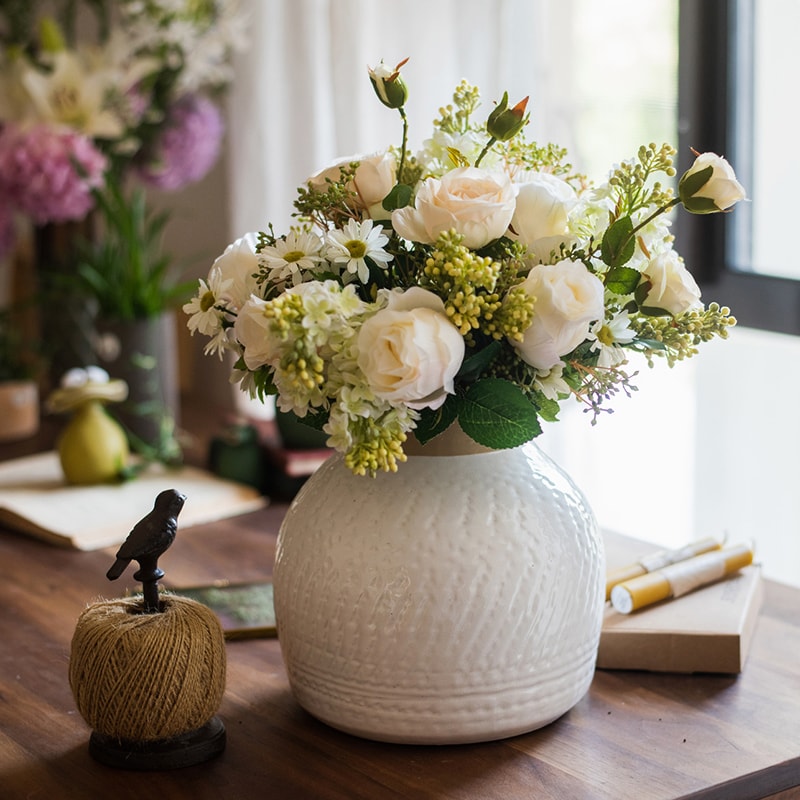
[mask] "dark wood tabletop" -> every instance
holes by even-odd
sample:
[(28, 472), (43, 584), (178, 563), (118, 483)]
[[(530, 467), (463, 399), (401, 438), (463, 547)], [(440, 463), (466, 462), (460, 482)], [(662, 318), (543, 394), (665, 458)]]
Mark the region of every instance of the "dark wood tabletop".
[[(226, 690), (219, 714), (227, 729), (227, 748), (221, 756), (204, 764), (172, 771), (138, 772), (113, 769), (96, 762), (88, 753), (90, 730), (75, 708), (67, 677), (70, 642), (79, 613), (90, 603), (137, 588), (129, 572), (113, 585), (104, 577), (116, 548), (91, 552), (62, 549), (0, 528), (0, 797), (8, 800), (159, 799), (391, 800), (398, 798), (453, 800), (622, 800), (800, 798), (800, 766), (800, 590), (769, 581), (746, 666), (741, 675), (684, 675), (598, 670), (588, 695), (558, 721), (539, 731), (499, 742), (445, 747), (403, 746), (366, 741), (331, 729), (304, 712), (292, 697), (276, 639), (245, 639), (227, 642), (228, 668)], [(181, 531), (162, 561), (165, 586), (191, 586), (221, 580), (241, 582), (266, 580), (271, 576), (277, 533), (287, 506), (275, 503), (260, 511)]]

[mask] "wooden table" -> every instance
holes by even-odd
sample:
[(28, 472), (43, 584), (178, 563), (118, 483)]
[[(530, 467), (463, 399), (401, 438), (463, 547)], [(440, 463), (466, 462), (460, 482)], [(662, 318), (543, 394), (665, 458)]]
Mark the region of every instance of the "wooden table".
[[(504, 741), (475, 745), (432, 747), (391, 745), (361, 740), (329, 728), (300, 709), (291, 695), (276, 639), (229, 641), (227, 689), (220, 712), (227, 729), (227, 750), (215, 761), (171, 772), (143, 773), (115, 770), (95, 762), (88, 753), (89, 730), (76, 710), (67, 681), (68, 648), (79, 612), (97, 598), (118, 596), (125, 587), (106, 581), (112, 550), (87, 553), (63, 550), (0, 529), (0, 797), (10, 800), (176, 798), (353, 800), (407, 798), (447, 800), (657, 800), (684, 797), (727, 800), (800, 798), (800, 761), (800, 591), (770, 582), (745, 671), (741, 676), (700, 675), (688, 676), (599, 670), (588, 694), (573, 710), (545, 729)], [(181, 532), (162, 562), (170, 586), (190, 585), (222, 579), (245, 581), (269, 578), (278, 528), (286, 506), (274, 505), (262, 511)]]

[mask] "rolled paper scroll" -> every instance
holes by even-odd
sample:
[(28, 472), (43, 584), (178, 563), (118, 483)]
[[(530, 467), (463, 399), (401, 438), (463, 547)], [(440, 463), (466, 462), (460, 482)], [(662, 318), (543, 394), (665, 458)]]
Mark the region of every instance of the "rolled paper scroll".
[(614, 609), (621, 613), (626, 614), (660, 601), (681, 596), (695, 589), (717, 581), (753, 563), (753, 548), (749, 545), (739, 545), (709, 552), (675, 563), (615, 585), (611, 591), (611, 602)]
[(648, 555), (641, 558), (635, 563), (610, 571), (607, 576), (606, 587), (606, 600), (610, 600), (613, 587), (618, 584), (660, 569), (668, 565), (689, 559), (704, 553), (721, 549), (721, 544), (713, 538), (706, 538), (675, 549), (665, 549)]

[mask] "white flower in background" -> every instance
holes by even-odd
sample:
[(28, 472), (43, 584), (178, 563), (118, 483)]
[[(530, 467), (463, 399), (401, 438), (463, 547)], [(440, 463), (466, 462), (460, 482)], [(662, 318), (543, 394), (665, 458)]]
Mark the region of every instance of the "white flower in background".
[(323, 244), (321, 238), (311, 231), (301, 231), (294, 229), (287, 236), (277, 239), (274, 246), (265, 246), (259, 253), (260, 260), (265, 263), (269, 271), (268, 276), (269, 281), (276, 284), (290, 283), (295, 286), (304, 280), (303, 272), (313, 272), (323, 259), (321, 254)]
[(627, 311), (619, 311), (610, 320), (600, 319), (592, 327), (588, 337), (593, 340), (591, 350), (599, 353), (597, 365), (604, 368), (620, 366), (628, 359), (621, 345), (631, 343), (635, 338), (635, 332), (630, 326), (630, 319)]
[(207, 85), (220, 88), (233, 79), (233, 68), (229, 62), (231, 53), (243, 49), (248, 43), (248, 19), (240, 11), (240, 3), (235, 0), (149, 0), (145, 3), (140, 0), (121, 0), (120, 9), (129, 39), (139, 48), (152, 52), (177, 50), (175, 67), (180, 68), (176, 89), (180, 93), (195, 92)]
[(447, 395), (454, 393), (454, 379), (463, 361), (465, 346), (462, 336), (446, 315), (443, 301), (436, 295), (417, 286), (403, 291), (398, 290), (386, 293), (387, 305), (365, 321), (358, 332), (358, 363), (375, 395), (392, 403), (402, 403), (413, 409), (438, 408), (444, 403)]
[(659, 309), (675, 316), (691, 309), (701, 306), (701, 292), (696, 282), (687, 269), (683, 261), (675, 251), (670, 250), (651, 259), (643, 271), (644, 278), (650, 285), (643, 284), (647, 290), (640, 299), (637, 292), (637, 300), (640, 306), (647, 309)]
[(604, 287), (599, 278), (590, 272), (582, 262), (565, 260), (554, 264), (533, 267), (525, 281), (521, 284), (529, 295), (535, 298), (533, 322), (523, 334), (522, 341), (511, 341), (523, 360), (538, 369), (549, 370), (561, 362), (561, 357), (571, 352), (588, 337), (591, 323), (604, 317)]
[(400, 236), (410, 241), (431, 244), (443, 233), (454, 230), (463, 237), (463, 245), (472, 249), (479, 249), (505, 234), (515, 209), (516, 188), (506, 173), (493, 173), (473, 167), (460, 167), (445, 174), (441, 179), (427, 178), (418, 190), (414, 205), (393, 211), (391, 224)]
[(120, 118), (106, 107), (106, 99), (116, 88), (117, 74), (111, 70), (93, 71), (87, 68), (77, 53), (65, 51), (51, 55), (52, 70), (46, 72), (32, 66), (21, 73), (20, 80), (29, 97), (32, 121), (66, 125), (88, 136), (109, 139), (119, 138), (124, 132), (124, 126)]
[(353, 276), (357, 275), (359, 280), (366, 285), (369, 279), (369, 267), (364, 259), (368, 258), (380, 268), (386, 269), (393, 256), (383, 249), (389, 240), (380, 226), (373, 226), (373, 221), (369, 219), (362, 222), (350, 219), (342, 229), (330, 231), (327, 237), (328, 245), (326, 256), (333, 264), (339, 266)]
[(537, 263), (545, 263), (550, 260), (551, 252), (558, 251), (559, 245), (567, 241), (569, 232), (568, 225), (570, 212), (578, 202), (575, 190), (565, 181), (551, 174), (538, 172), (525, 172), (514, 178), (518, 184), (515, 211), (511, 221), (511, 230), (513, 237), (525, 244), (532, 259)]

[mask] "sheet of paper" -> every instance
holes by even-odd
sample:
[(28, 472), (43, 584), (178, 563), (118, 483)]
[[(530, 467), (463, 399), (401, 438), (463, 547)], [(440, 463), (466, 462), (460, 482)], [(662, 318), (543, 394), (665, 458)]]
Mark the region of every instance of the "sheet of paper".
[(155, 464), (134, 479), (123, 483), (82, 487), (70, 486), (65, 483), (57, 454), (49, 452), (0, 463), (0, 523), (63, 546), (89, 550), (116, 545), (124, 541), (134, 524), (152, 509), (156, 494), (165, 489), (174, 488), (184, 493), (187, 499), (179, 519), (181, 529), (255, 510), (266, 505), (266, 499), (254, 488), (219, 478), (206, 471), (192, 467), (168, 468)]

